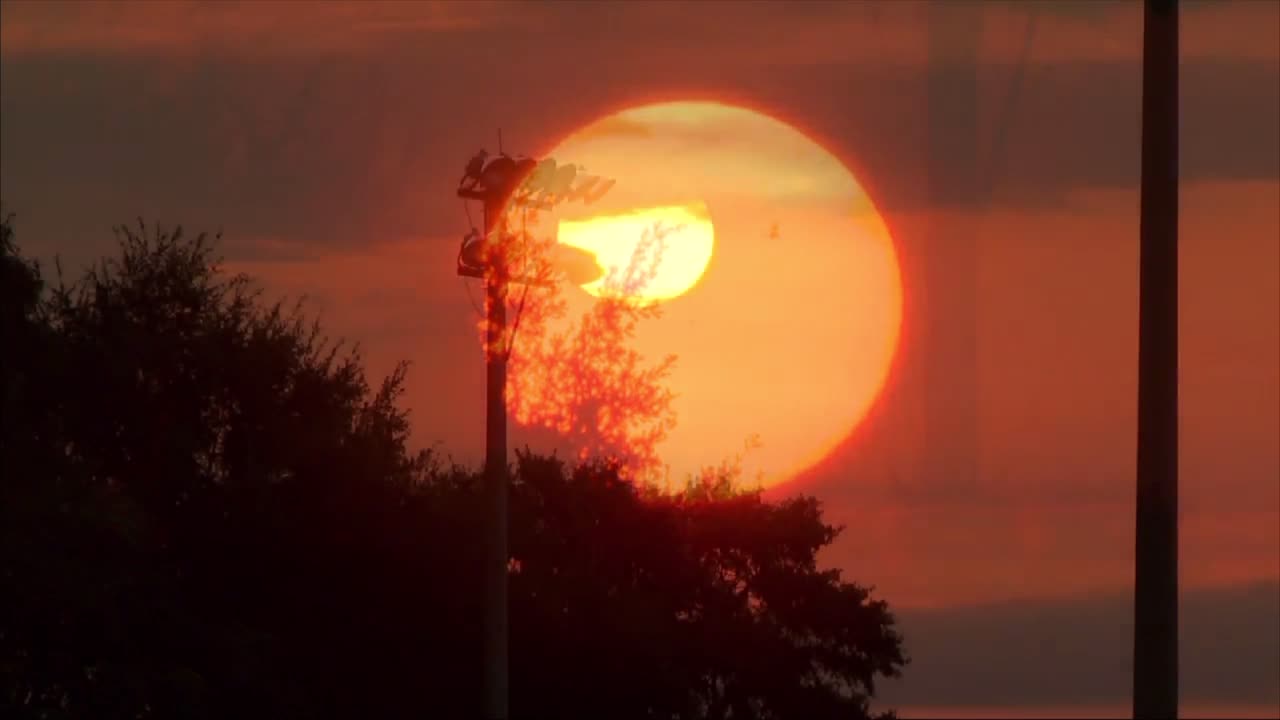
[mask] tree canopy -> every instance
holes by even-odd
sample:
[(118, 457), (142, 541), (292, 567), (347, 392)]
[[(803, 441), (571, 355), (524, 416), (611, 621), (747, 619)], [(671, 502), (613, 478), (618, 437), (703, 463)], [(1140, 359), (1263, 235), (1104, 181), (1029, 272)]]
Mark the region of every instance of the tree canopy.
[[(0, 704), (23, 717), (443, 717), (472, 715), (479, 695), (480, 474), (409, 447), (409, 416), (400, 404), (407, 364), (376, 385), (367, 380), (358, 350), (329, 340), (301, 306), (267, 301), (246, 277), (229, 274), (216, 256), (216, 239), (138, 225), (118, 229), (119, 251), (67, 285), (22, 255), (6, 218), (0, 272), (3, 414), (0, 420)], [(514, 717), (715, 718), (854, 718), (868, 716), (877, 678), (896, 676), (907, 661), (886, 603), (814, 560), (836, 535), (812, 497), (773, 502), (735, 488), (731, 476), (704, 477), (673, 494), (628, 482), (613, 463), (518, 454), (511, 474), (511, 710)], [(415, 413), (449, 413), (448, 407), (428, 405)]]

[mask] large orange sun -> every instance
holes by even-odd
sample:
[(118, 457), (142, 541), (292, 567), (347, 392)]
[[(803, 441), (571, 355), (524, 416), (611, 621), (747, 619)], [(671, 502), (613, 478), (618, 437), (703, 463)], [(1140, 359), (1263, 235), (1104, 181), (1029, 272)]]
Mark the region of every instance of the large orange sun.
[[(794, 127), (757, 111), (715, 102), (669, 102), (631, 108), (594, 121), (573, 133), (545, 155), (617, 181), (611, 190), (594, 204), (567, 203), (548, 216), (559, 243), (590, 252), (603, 272), (627, 263), (646, 225), (658, 222), (672, 229), (654, 277), (641, 294), (662, 303), (663, 316), (640, 327), (635, 349), (654, 360), (673, 353), (679, 357), (670, 381), (678, 423), (659, 449), (675, 480), (742, 451), (745, 439), (756, 436), (760, 446), (745, 455), (743, 469), (766, 486), (786, 480), (820, 460), (858, 427), (885, 382), (898, 341), (902, 309), (902, 289), (894, 245), (884, 221), (856, 178), (835, 156)], [(599, 277), (568, 292), (569, 318), (579, 317), (600, 291)]]

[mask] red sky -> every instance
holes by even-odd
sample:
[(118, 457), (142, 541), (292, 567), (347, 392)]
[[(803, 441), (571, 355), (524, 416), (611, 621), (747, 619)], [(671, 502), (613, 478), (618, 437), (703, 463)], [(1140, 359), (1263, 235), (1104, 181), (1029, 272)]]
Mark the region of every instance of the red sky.
[[(376, 374), (409, 357), (416, 439), (473, 462), (480, 456), (483, 374), (471, 306), (451, 264), (467, 220), (452, 188), (467, 158), (502, 126), (507, 147), (536, 153), (606, 112), (653, 100), (693, 98), (740, 101), (795, 125), (843, 160), (882, 209), (900, 251), (907, 300), (903, 344), (893, 376), (866, 423), (825, 462), (782, 490), (817, 494), (832, 521), (849, 526), (828, 559), (909, 613), (992, 612), (1121, 597), (1131, 587), (1135, 437), (1140, 14), (1132, 2), (981, 3), (972, 147), (990, 192), (948, 209), (938, 207), (930, 178), (949, 178), (950, 166), (929, 160), (930, 117), (963, 137), (966, 108), (929, 98), (929, 4), (905, 1), (880, 3), (446, 3), (5, 3), (0, 6), (0, 186), (25, 250), (75, 266), (112, 248), (111, 225), (136, 217), (226, 231), (225, 255), (276, 293), (307, 294), (333, 333), (360, 341)], [(1239, 590), (1280, 581), (1280, 3), (1242, 0), (1185, 4), (1182, 39), (1182, 579), (1185, 590), (1218, 598), (1209, 619), (1235, 613)], [(959, 642), (934, 644), (915, 669), (925, 677), (903, 703), (988, 705), (1006, 700), (929, 687), (928, 670), (964, 656)], [(1080, 690), (1047, 681), (1021, 704), (1108, 703), (1126, 688)], [(1239, 688), (1225, 680), (1199, 689), (1205, 700), (1280, 705), (1275, 680)], [(1260, 630), (1253, 663), (1280, 671), (1280, 631), (1265, 600)], [(1087, 631), (1107, 638), (1106, 657), (1123, 667), (1129, 643), (1116, 615)], [(761, 346), (815, 353), (804, 338), (761, 338)], [(991, 663), (1017, 664), (1012, 643), (991, 649)], [(709, 448), (709, 463), (735, 448)], [(1024, 613), (1027, 634), (1043, 625)]]

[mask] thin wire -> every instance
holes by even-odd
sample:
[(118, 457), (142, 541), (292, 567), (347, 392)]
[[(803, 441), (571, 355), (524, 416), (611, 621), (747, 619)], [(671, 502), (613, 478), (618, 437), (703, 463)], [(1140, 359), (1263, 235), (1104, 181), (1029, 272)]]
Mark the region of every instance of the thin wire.
[[(471, 290), (471, 283), (467, 282), (467, 276), (460, 276), (464, 291), (473, 310), (476, 314), (477, 318), (484, 316), (483, 310), (477, 304)], [(470, 212), (469, 205), (464, 197), (462, 203), (467, 219), (469, 227), (473, 232), (476, 229)]]
[[(507, 359), (509, 359), (514, 347), (516, 335), (518, 331), (525, 307), (525, 302), (527, 298), (530, 284), (526, 283), (522, 291), (521, 298), (515, 314), (515, 317), (505, 353)], [(522, 208), (521, 227), (522, 241), (525, 245), (525, 251), (528, 252), (527, 216), (528, 210), (527, 206)]]
[(469, 205), (466, 199), (462, 198), (462, 203), (469, 227), (472, 231), (476, 230), (474, 222), (470, 213)]
[(1024, 41), (1009, 89), (1006, 95), (1004, 107), (993, 139), (993, 143), (987, 166), (983, 191), (983, 203), (989, 206), (998, 175), (1002, 171), (1008, 136), (1016, 105), (1020, 99), (1030, 55), (1036, 34), (1039, 11), (1038, 5), (1032, 5), (1027, 22), (1024, 28)]
[(464, 288), (465, 293), (473, 310), (476, 314), (477, 319), (484, 316), (484, 312), (476, 302), (472, 292), (472, 284), (468, 282), (468, 278), (463, 275), (460, 279)]

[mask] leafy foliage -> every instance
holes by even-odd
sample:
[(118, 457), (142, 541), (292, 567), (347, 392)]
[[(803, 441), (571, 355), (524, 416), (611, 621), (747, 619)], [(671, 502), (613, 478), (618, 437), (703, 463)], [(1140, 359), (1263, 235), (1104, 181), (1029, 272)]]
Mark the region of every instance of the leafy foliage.
[(649, 227), (637, 244), (628, 267), (611, 269), (603, 280), (604, 293), (578, 321), (553, 331), (549, 322), (564, 312), (553, 296), (525, 309), (532, 317), (513, 354), (508, 404), (515, 419), (525, 425), (547, 428), (574, 450), (578, 459), (601, 458), (615, 462), (619, 472), (631, 479), (654, 480), (663, 468), (657, 448), (674, 426), (673, 393), (664, 383), (677, 361), (673, 354), (652, 365), (630, 345), (639, 323), (661, 317), (659, 305), (634, 299), (655, 276), (664, 250), (664, 238), (673, 228)]
[(823, 524), (817, 500), (798, 497), (777, 505), (764, 502), (756, 492), (714, 498), (716, 485), (695, 485), (683, 494), (646, 498), (606, 464), (590, 463), (570, 469), (557, 460), (521, 455), (514, 494), (513, 517), (536, 519), (514, 524), (512, 554), (518, 570), (513, 577), (513, 700), (516, 707), (536, 704), (546, 716), (748, 718), (842, 718), (866, 716), (876, 675), (894, 676), (904, 661), (887, 606), (856, 585), (842, 583), (838, 570), (818, 570), (815, 553), (834, 539), (839, 530)]
[[(0, 265), (4, 339), (0, 504), (0, 710), (17, 717), (408, 717), (469, 715), (479, 695), (479, 476), (407, 448), (408, 416), (398, 405), (406, 366), (374, 387), (365, 379), (358, 352), (328, 341), (298, 306), (265, 303), (246, 278), (225, 273), (209, 239), (143, 226), (119, 229), (120, 251), (72, 284), (45, 289), (39, 267), (21, 257), (6, 219)], [(835, 535), (812, 498), (769, 504), (724, 482), (694, 485), (676, 496), (656, 493), (620, 478), (616, 465), (589, 461), (570, 468), (557, 459), (520, 454), (512, 477), (512, 714), (523, 717), (863, 717), (877, 676), (895, 675), (905, 663), (887, 606), (813, 561)]]
[[(553, 234), (539, 231), (540, 212), (526, 206), (511, 206), (501, 213), (482, 250), (486, 287), (499, 288), (497, 293), (486, 292), (486, 312), (477, 325), (482, 345), (490, 355), (498, 352), (508, 363), (507, 406), (513, 420), (522, 425), (548, 431), (581, 461), (593, 456), (614, 461), (619, 472), (632, 479), (651, 481), (663, 472), (657, 447), (675, 425), (674, 395), (665, 383), (677, 360), (671, 355), (652, 364), (630, 345), (640, 323), (661, 316), (659, 305), (637, 299), (656, 276), (668, 235), (680, 227), (647, 227), (626, 268), (610, 268), (603, 277), (602, 294), (578, 320), (565, 323), (568, 304), (561, 292), (562, 280), (574, 273), (573, 260), (599, 265), (585, 250), (566, 257), (567, 246), (558, 245)], [(502, 333), (489, 326), (489, 304), (503, 303), (508, 324)]]

